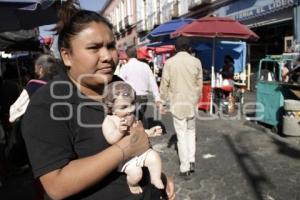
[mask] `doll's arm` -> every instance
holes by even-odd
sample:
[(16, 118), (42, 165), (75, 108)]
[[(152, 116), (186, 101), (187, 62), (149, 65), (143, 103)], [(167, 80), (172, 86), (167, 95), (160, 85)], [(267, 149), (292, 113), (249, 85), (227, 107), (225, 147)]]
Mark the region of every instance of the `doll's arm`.
[(117, 127), (117, 125), (114, 121), (107, 117), (106, 117), (102, 125), (103, 134), (108, 143), (113, 144), (117, 142), (125, 135), (124, 132), (120, 132), (119, 127)]

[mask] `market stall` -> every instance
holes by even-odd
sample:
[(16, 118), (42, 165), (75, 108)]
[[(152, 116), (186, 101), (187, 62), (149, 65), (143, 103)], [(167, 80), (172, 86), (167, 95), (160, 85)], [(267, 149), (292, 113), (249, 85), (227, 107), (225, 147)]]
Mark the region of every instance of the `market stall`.
[[(282, 71), (283, 65), (289, 63), (293, 63), (293, 60), (285, 58), (282, 56), (266, 56), (266, 58), (260, 60), (258, 68), (256, 90), (256, 120), (265, 124), (270, 125), (275, 132), (282, 132), (283, 120), (285, 118), (286, 123), (290, 122), (287, 116), (284, 117), (285, 113), (285, 101), (288, 100), (300, 100), (299, 94), (300, 88), (300, 84), (296, 83), (283, 82), (282, 77)], [(286, 106), (287, 108), (292, 106)], [(294, 111), (291, 108), (290, 111)]]
[[(221, 59), (216, 59), (215, 64), (215, 71), (218, 73), (223, 66), (223, 58), (227, 55), (231, 55), (234, 60), (234, 72), (237, 76), (241, 77), (245, 73), (246, 59), (246, 43), (239, 41), (217, 41), (216, 43), (215, 50), (216, 56)], [(201, 61), (204, 73), (203, 92), (200, 100), (199, 101), (199, 109), (206, 110), (204, 111), (209, 111), (210, 107), (211, 95), (211, 77), (212, 55), (212, 49), (213, 47), (212, 42), (207, 41), (203, 41), (200, 43), (196, 43), (192, 46), (195, 51), (195, 56), (199, 58)], [(217, 83), (214, 87), (220, 87), (222, 83)], [(245, 81), (244, 79), (240, 81)]]
[[(215, 72), (216, 64), (216, 50), (215, 52), (217, 42), (220, 40), (229, 40), (233, 41), (240, 40), (257, 40), (259, 37), (252, 31), (250, 29), (231, 18), (221, 17), (205, 17), (193, 21), (193, 22), (177, 30), (171, 34), (171, 38), (175, 38), (181, 36), (189, 37), (194, 40), (199, 39), (208, 38), (206, 39), (211, 39), (212, 47), (211, 58), (211, 83), (212, 93), (214, 93), (214, 89), (219, 87), (216, 87), (216, 70)], [(210, 113), (213, 114), (213, 98), (211, 98), (210, 107)]]

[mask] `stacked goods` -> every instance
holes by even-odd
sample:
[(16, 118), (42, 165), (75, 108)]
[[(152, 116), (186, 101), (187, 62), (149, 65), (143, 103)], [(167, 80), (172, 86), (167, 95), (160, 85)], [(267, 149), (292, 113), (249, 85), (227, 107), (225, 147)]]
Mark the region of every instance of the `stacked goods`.
[(296, 136), (300, 136), (300, 101), (294, 100), (285, 100), (284, 103), (285, 114), (283, 117), (283, 132), (285, 135)]

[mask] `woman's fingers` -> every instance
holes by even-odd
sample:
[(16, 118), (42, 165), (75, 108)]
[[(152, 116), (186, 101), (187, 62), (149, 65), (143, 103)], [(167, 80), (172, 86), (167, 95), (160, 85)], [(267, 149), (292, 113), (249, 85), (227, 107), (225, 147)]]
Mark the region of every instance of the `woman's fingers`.
[(168, 200), (175, 200), (175, 186), (174, 182), (172, 178), (167, 176), (166, 192), (167, 194)]
[(174, 179), (170, 177), (163, 173), (162, 172), (162, 176), (161, 177), (163, 182), (165, 186), (165, 189), (167, 200), (175, 200), (175, 185), (173, 180)]

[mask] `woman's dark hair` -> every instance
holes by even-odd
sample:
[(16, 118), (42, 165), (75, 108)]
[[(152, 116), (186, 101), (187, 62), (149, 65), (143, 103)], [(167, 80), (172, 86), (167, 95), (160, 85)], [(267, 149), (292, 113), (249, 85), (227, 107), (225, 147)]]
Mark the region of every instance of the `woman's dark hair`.
[(81, 10), (80, 7), (78, 0), (67, 0), (61, 7), (58, 14), (59, 18), (59, 20), (53, 31), (55, 31), (58, 36), (58, 49), (60, 50), (62, 47), (67, 49), (71, 49), (70, 42), (71, 38), (73, 37), (83, 30), (89, 23), (94, 22), (100, 23), (100, 22), (106, 25), (111, 29), (113, 28), (113, 27), (106, 18), (102, 16), (95, 12), (86, 10)]
[(52, 80), (54, 76), (58, 73), (58, 64), (56, 60), (53, 56), (45, 54), (41, 55), (36, 59), (35, 64), (36, 65), (41, 67), (43, 71), (43, 77), (41, 78), (44, 78), (48, 80)]

